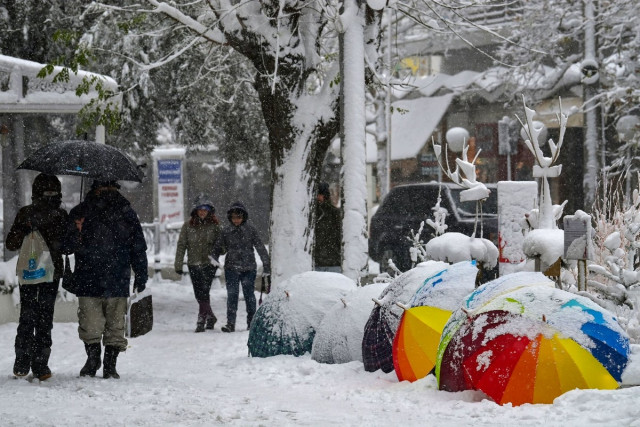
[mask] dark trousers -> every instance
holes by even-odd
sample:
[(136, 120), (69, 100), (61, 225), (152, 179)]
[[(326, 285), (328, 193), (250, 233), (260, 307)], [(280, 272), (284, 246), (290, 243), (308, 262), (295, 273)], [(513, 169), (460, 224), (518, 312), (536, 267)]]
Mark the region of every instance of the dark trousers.
[(249, 322), (252, 318), (256, 311), (256, 301), (254, 292), (255, 288), (256, 270), (241, 272), (225, 269), (225, 276), (227, 295), (227, 324), (235, 325), (238, 303), (240, 286), (242, 290), (245, 299), (247, 316)]
[(58, 281), (45, 283), (22, 285), (19, 286), (20, 299), (20, 312), (15, 345), (16, 357), (27, 357), (32, 358), (36, 357), (44, 352), (48, 353), (52, 345), (51, 332), (53, 325), (54, 308), (58, 289)]
[(193, 287), (195, 297), (199, 305), (198, 322), (204, 322), (207, 318), (214, 317), (210, 304), (210, 291), (217, 269), (216, 267), (210, 264), (203, 265), (189, 265), (189, 272)]

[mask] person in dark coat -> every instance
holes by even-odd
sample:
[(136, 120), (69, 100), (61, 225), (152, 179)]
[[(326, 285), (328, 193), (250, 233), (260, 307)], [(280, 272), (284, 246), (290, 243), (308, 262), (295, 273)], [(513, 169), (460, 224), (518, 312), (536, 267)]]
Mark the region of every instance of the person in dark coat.
[(31, 369), (34, 377), (44, 381), (52, 376), (48, 364), (52, 343), (51, 332), (53, 325), (54, 308), (60, 279), (63, 272), (63, 262), (61, 248), (61, 242), (64, 236), (67, 214), (61, 207), (61, 184), (57, 177), (39, 173), (32, 185), (32, 203), (19, 210), (4, 243), (8, 250), (16, 251), (20, 249), (26, 236), (34, 230), (38, 230), (47, 244), (54, 266), (53, 282), (19, 285), (20, 301), (20, 312), (15, 343), (15, 360), (13, 372), (16, 377), (26, 376)]
[(105, 345), (103, 378), (119, 378), (116, 368), (117, 355), (128, 347), (125, 336), (125, 318), (130, 290), (131, 269), (134, 273), (134, 291), (139, 292), (144, 290), (148, 279), (146, 245), (139, 219), (128, 200), (117, 191), (121, 187), (114, 181), (103, 181), (95, 180), (84, 201), (72, 209), (64, 245), (65, 253), (75, 253), (74, 280), (81, 284), (76, 294), (79, 301), (79, 337), (84, 343), (88, 359), (80, 372), (81, 376), (94, 376), (101, 365), (101, 342)]
[(182, 226), (177, 245), (174, 268), (177, 273), (182, 275), (185, 252), (188, 259), (187, 263), (193, 287), (196, 300), (199, 306), (199, 310), (195, 332), (203, 332), (207, 329), (213, 329), (217, 320), (210, 305), (210, 291), (217, 268), (210, 263), (209, 257), (220, 232), (219, 221), (215, 214), (215, 208), (207, 194), (202, 193), (197, 196), (190, 213), (190, 219)]
[(331, 203), (329, 187), (328, 183), (322, 182), (319, 185), (315, 206), (315, 220), (313, 256), (314, 268), (317, 271), (341, 272), (342, 225), (341, 211)]
[(224, 229), (215, 244), (212, 253), (212, 263), (219, 266), (218, 259), (221, 254), (226, 251), (224, 267), (227, 295), (227, 324), (220, 329), (224, 332), (235, 332), (235, 327), (240, 285), (244, 296), (247, 314), (247, 328), (248, 330), (256, 310), (256, 300), (254, 292), (257, 272), (257, 266), (255, 261), (254, 248), (258, 253), (263, 264), (263, 275), (267, 277), (270, 273), (270, 260), (266, 249), (261, 241), (255, 228), (247, 223), (249, 213), (241, 202), (234, 202), (227, 211), (227, 217), (231, 226)]

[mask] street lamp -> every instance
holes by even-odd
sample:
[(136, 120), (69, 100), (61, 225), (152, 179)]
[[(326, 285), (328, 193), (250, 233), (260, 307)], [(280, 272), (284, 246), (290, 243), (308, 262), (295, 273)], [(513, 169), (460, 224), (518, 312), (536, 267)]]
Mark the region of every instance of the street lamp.
[(620, 141), (626, 143), (625, 155), (626, 159), (627, 167), (625, 185), (625, 195), (627, 200), (630, 200), (631, 194), (631, 144), (636, 138), (636, 134), (640, 127), (640, 119), (638, 116), (626, 115), (619, 118), (615, 126), (618, 133), (618, 137)]

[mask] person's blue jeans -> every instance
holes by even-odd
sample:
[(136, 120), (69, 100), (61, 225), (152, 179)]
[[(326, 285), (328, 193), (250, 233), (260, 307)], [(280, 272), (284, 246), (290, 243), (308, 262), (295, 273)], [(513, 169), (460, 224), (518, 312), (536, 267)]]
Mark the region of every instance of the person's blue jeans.
[(225, 278), (227, 294), (227, 324), (235, 325), (238, 304), (240, 285), (245, 299), (247, 317), (247, 323), (249, 323), (256, 311), (256, 301), (254, 292), (255, 288), (256, 270), (241, 272), (225, 269)]

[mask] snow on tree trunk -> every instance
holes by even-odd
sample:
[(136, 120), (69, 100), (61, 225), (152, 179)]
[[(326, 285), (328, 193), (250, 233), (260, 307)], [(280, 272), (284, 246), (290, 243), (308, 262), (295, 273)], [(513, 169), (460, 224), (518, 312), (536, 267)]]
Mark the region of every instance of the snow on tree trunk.
[(299, 165), (305, 164), (308, 159), (309, 153), (308, 145), (311, 143), (309, 135), (297, 139), (284, 156), (281, 163), (276, 169), (274, 174), (275, 180), (273, 184), (272, 196), (270, 254), (272, 262), (272, 274), (275, 283), (285, 280), (296, 274), (311, 270), (312, 264), (310, 253), (310, 249), (314, 234), (310, 232), (309, 221), (312, 203), (311, 184), (312, 176)]
[(342, 36), (343, 44), (343, 126), (342, 131), (344, 135), (342, 149), (343, 165), (343, 196), (344, 200), (343, 211), (343, 273), (356, 281), (366, 268), (368, 257), (366, 222), (366, 201), (367, 197), (366, 184), (366, 172), (365, 131), (366, 124), (365, 111), (364, 50), (364, 6), (358, 7), (357, 0), (348, 0), (345, 4), (344, 12), (341, 16), (344, 32)]
[[(583, 183), (585, 194), (584, 207), (590, 210), (595, 200), (598, 169), (598, 126), (597, 122), (598, 116), (597, 112), (599, 103), (596, 99), (598, 91), (596, 87), (597, 82), (597, 78), (583, 79), (583, 84), (585, 108), (585, 123), (586, 129), (585, 140), (586, 162)], [(595, 14), (593, 0), (584, 0), (585, 27), (584, 42), (584, 64), (588, 62), (597, 65), (595, 61), (596, 53)]]

